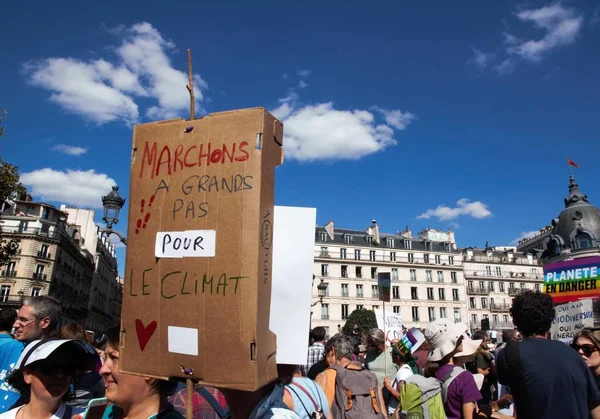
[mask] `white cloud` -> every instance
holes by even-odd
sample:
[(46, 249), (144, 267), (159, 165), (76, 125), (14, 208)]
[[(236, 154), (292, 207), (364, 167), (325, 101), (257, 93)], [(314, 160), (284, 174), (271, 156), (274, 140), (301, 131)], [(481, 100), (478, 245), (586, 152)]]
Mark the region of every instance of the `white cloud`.
[(304, 80), (300, 80), (298, 86), (298, 87), (303, 89), (307, 87), (308, 87), (308, 82), (307, 84)]
[(478, 69), (482, 70), (488, 67), (491, 61), (494, 59), (495, 55), (494, 53), (485, 53), (477, 48), (472, 48), (474, 56), (468, 61), (471, 63)]
[(381, 113), (384, 117), (387, 124), (399, 130), (404, 130), (412, 122), (417, 118), (413, 113), (407, 112), (403, 112), (397, 109), (390, 110), (388, 109), (383, 109), (378, 107), (374, 107), (374, 109)]
[[(284, 123), (284, 148), (286, 157), (302, 161), (327, 160), (355, 160), (370, 154), (375, 153), (395, 144), (393, 124), (377, 123), (375, 115), (369, 111), (357, 109), (353, 110), (336, 110), (332, 102), (311, 104), (302, 106), (298, 105), (298, 97), (296, 93), (291, 91), (288, 96), (279, 100), (280, 106), (270, 111)], [(406, 122), (406, 114), (396, 110), (382, 110), (391, 115), (390, 120), (403, 130), (410, 121)]]
[(299, 70), (297, 71), (297, 75), (302, 78), (308, 77), (311, 73), (311, 70), (307, 69), (303, 70)]
[[(113, 63), (103, 59), (87, 61), (70, 58), (53, 57), (25, 64), (24, 68), (31, 84), (53, 92), (49, 98), (67, 111), (77, 114), (98, 124), (102, 124), (114, 121), (122, 121), (129, 125), (139, 121), (139, 112), (138, 98), (149, 98), (157, 103), (146, 109), (145, 114), (151, 118), (171, 118), (183, 114), (189, 107), (189, 95), (185, 87), (188, 81), (187, 74), (172, 67), (168, 53), (174, 50), (175, 44), (165, 39), (150, 23), (142, 22), (127, 28), (120, 27), (116, 30), (109, 30), (112, 34), (121, 38), (121, 44), (115, 51), (117, 61)], [(198, 74), (193, 75), (196, 100), (200, 103), (204, 98), (203, 91), (207, 90), (207, 85)]]
[(532, 231), (522, 232), (520, 236), (509, 243), (512, 245), (517, 245), (520, 240), (529, 238), (540, 233), (539, 229), (534, 231)]
[(102, 207), (101, 196), (106, 195), (116, 183), (104, 173), (97, 173), (93, 170), (82, 171), (78, 170), (72, 170), (60, 171), (49, 168), (44, 168), (37, 170), (22, 174), (20, 178), (21, 182), (26, 186), (31, 194), (38, 199), (48, 201), (54, 201), (66, 204), (95, 208)]
[(56, 151), (65, 154), (73, 156), (78, 156), (86, 153), (87, 149), (82, 147), (65, 145), (66, 144), (58, 144), (52, 148), (52, 151)]
[(559, 3), (537, 9), (528, 9), (517, 12), (516, 15), (521, 21), (533, 23), (534, 27), (544, 30), (545, 34), (542, 39), (521, 41), (512, 35), (506, 34), (504, 39), (508, 41), (507, 53), (519, 56), (526, 60), (537, 62), (541, 60), (544, 54), (557, 47), (567, 45), (575, 42), (577, 36), (583, 25), (583, 17), (571, 8), (565, 8)]
[(434, 209), (429, 209), (417, 217), (419, 219), (429, 219), (434, 217), (441, 221), (452, 220), (457, 218), (460, 216), (470, 216), (477, 219), (481, 219), (492, 216), (492, 214), (487, 205), (479, 201), (471, 202), (469, 199), (463, 198), (457, 201), (457, 206), (453, 208), (441, 205)]
[(502, 76), (512, 74), (514, 71), (516, 67), (516, 60), (513, 58), (508, 58), (503, 61), (503, 62), (496, 66), (494, 68), (498, 74)]

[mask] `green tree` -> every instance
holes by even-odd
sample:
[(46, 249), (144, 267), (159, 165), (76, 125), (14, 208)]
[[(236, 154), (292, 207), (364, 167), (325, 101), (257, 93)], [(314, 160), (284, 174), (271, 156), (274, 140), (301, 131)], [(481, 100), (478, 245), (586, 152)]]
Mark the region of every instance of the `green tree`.
[(374, 311), (362, 308), (354, 310), (349, 316), (343, 328), (343, 333), (349, 335), (353, 334), (354, 325), (358, 325), (358, 330), (359, 336), (366, 334), (373, 328), (377, 328), (377, 320)]
[[(18, 167), (5, 162), (0, 156), (0, 206), (9, 198), (17, 196), (25, 193), (25, 189), (19, 181), (20, 177)], [(16, 253), (18, 249), (20, 240), (16, 237), (8, 238), (2, 231), (2, 215), (0, 212), (0, 266), (6, 265)], [(7, 111), (0, 110), (0, 136), (5, 135), (5, 128), (1, 126), (3, 117)]]

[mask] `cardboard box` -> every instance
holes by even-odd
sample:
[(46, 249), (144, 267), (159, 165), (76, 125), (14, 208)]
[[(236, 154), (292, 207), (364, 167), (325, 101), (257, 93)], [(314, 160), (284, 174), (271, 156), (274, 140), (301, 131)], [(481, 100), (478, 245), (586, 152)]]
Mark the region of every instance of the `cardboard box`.
[(120, 372), (160, 378), (185, 377), (184, 371), (193, 372), (193, 379), (212, 386), (252, 391), (276, 379), (276, 337), (269, 329), (269, 314), (271, 289), (275, 167), (282, 163), (283, 125), (262, 107), (211, 114), (195, 121), (173, 120), (141, 124), (134, 127), (131, 173), (128, 239), (122, 320)]

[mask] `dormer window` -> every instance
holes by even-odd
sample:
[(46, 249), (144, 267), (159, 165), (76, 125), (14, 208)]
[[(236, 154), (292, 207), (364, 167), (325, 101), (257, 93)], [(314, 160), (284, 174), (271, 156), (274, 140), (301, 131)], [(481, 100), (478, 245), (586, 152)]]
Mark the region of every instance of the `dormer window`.
[(319, 241), (323, 242), (327, 241), (327, 233), (324, 231), (320, 231), (319, 234)]
[(346, 234), (345, 233), (344, 238), (345, 243), (349, 244), (353, 242), (352, 235), (348, 234)]
[(394, 238), (390, 237), (389, 236), (386, 240), (387, 246), (389, 248), (394, 248), (395, 242)]
[(574, 248), (577, 249), (583, 249), (592, 247), (592, 240), (591, 236), (587, 233), (583, 232), (580, 232), (576, 234), (574, 242)]
[(431, 251), (431, 242), (425, 242), (425, 244), (426, 250)]
[(404, 248), (407, 249), (412, 249), (412, 245), (410, 240), (406, 239), (404, 241)]
[(373, 236), (368, 236), (370, 235), (366, 236), (367, 245), (368, 244), (373, 244)]

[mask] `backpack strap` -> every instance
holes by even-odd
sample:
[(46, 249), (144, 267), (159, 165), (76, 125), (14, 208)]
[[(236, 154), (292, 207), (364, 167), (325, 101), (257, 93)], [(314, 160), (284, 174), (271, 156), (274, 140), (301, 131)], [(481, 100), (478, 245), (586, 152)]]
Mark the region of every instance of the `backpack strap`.
[(66, 405), (65, 412), (62, 417), (62, 419), (71, 419), (73, 415), (72, 410), (72, 406), (68, 405)]
[(200, 387), (198, 393), (208, 402), (218, 415), (222, 419), (230, 417), (229, 409), (224, 409), (221, 405), (211, 393), (204, 387)]
[(443, 403), (445, 404), (447, 399), (447, 395), (448, 389), (450, 385), (456, 377), (466, 370), (464, 369), (453, 365), (449, 372), (446, 374), (441, 382), (442, 394)]
[[(523, 411), (520, 410), (522, 415), (525, 410), (525, 412), (531, 412), (530, 400), (525, 383), (525, 376), (523, 366), (521, 362), (520, 351), (520, 342), (508, 341), (504, 349), (505, 359), (505, 363), (504, 367), (506, 372), (506, 376), (512, 393), (515, 398), (515, 406), (519, 405), (522, 406)], [(525, 417), (529, 415), (524, 415)]]

